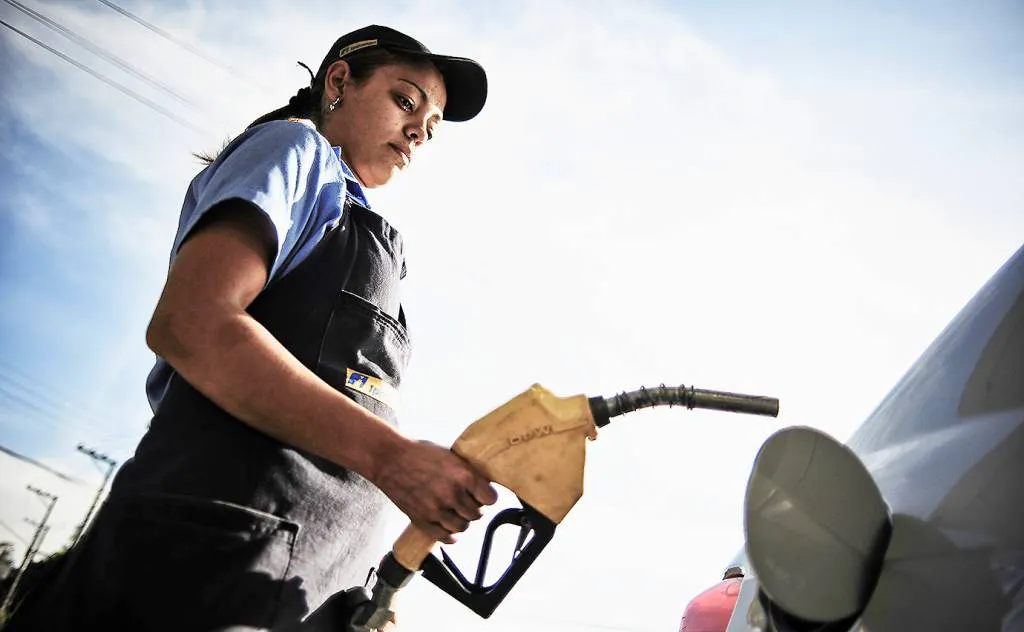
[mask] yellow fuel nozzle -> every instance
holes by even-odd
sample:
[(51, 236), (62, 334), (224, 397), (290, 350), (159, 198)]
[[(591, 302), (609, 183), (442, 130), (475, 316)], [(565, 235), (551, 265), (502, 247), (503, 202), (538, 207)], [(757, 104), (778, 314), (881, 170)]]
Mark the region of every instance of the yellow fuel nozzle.
[[(375, 611), (378, 619), (388, 611), (393, 594), (418, 570), (430, 581), (486, 619), (493, 612), (551, 538), (556, 527), (582, 496), (587, 440), (597, 439), (597, 430), (617, 415), (652, 406), (681, 406), (777, 417), (780, 403), (773, 398), (684, 387), (659, 387), (621, 393), (609, 398), (584, 396), (559, 397), (536, 384), (468, 426), (451, 447), (489, 479), (515, 493), (523, 507), (500, 511), (488, 527), (475, 581), (468, 580), (443, 551), (441, 560), (430, 553), (438, 542), (410, 523), (381, 562), (372, 602), (366, 605), (361, 621), (368, 622)], [(511, 564), (494, 585), (484, 585), (483, 576), (494, 530), (502, 524), (519, 524), (522, 539)], [(370, 630), (375, 628), (355, 626), (349, 630)]]
[[(451, 449), (467, 460), (490, 480), (514, 492), (520, 500), (557, 525), (582, 496), (585, 458), (585, 440), (597, 438), (597, 429), (587, 397), (583, 395), (561, 398), (536, 384), (467, 427), (454, 443)], [(397, 540), (393, 548), (394, 558), (408, 570), (417, 570), (436, 544), (435, 540), (410, 524)]]

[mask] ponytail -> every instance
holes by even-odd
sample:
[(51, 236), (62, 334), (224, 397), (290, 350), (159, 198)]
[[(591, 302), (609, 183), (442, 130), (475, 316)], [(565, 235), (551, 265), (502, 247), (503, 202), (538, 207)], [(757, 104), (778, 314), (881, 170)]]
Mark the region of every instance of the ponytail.
[(313, 87), (307, 86), (300, 89), (289, 99), (288, 104), (260, 117), (248, 125), (246, 129), (271, 121), (293, 118), (310, 118), (316, 122), (319, 118), (319, 89), (314, 93)]

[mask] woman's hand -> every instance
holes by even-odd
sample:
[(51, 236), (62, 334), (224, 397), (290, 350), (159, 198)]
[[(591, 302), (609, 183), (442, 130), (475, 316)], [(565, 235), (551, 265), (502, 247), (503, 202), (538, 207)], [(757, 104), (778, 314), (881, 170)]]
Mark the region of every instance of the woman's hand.
[(447, 448), (425, 441), (410, 441), (397, 449), (395, 454), (379, 459), (379, 469), (372, 482), (394, 502), (396, 506), (408, 516), (415, 526), (438, 541), (447, 544), (455, 543), (454, 534), (465, 531), (471, 522), (481, 517), (481, 506), (494, 504), (497, 500), (497, 493), (490, 483), (465, 460)]

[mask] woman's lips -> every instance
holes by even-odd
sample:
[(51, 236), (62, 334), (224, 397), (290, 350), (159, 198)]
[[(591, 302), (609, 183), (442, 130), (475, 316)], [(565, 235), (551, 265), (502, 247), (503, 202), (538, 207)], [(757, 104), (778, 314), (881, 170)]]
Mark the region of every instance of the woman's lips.
[(411, 155), (405, 150), (401, 147), (392, 143), (388, 145), (397, 153), (402, 157), (404, 165), (408, 165), (411, 161)]

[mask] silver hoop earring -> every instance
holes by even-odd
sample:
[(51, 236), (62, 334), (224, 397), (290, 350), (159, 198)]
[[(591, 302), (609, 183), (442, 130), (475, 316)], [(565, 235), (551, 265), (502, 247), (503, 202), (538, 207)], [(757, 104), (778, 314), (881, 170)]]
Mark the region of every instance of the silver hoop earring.
[(339, 96), (330, 103), (329, 102), (328, 108), (330, 112), (333, 112), (340, 104), (342, 100), (340, 96)]

